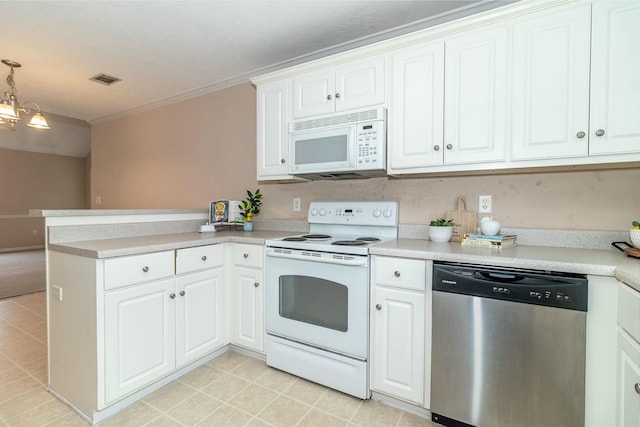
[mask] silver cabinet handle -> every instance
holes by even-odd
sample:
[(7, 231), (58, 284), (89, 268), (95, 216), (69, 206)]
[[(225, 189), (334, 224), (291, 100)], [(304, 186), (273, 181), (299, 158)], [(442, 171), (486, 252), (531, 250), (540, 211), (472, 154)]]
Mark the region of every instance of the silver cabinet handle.
[(146, 273), (149, 271), (149, 267), (148, 266), (144, 266), (142, 269), (143, 272)]
[(327, 95), (327, 100), (331, 100), (332, 99), (332, 95), (330, 94)]
[(183, 296), (187, 293), (183, 290), (179, 292), (180, 296)]
[(336, 99), (339, 99), (341, 97), (340, 93), (336, 93), (335, 96)]
[(283, 157), (280, 161), (282, 165), (283, 164), (287, 162), (286, 161)]
[(396, 277), (400, 277), (401, 273), (400, 272), (396, 270), (394, 273), (395, 278)]
[(381, 304), (376, 304), (375, 308), (377, 309), (375, 310), (381, 310), (382, 308)]
[(202, 261), (206, 261), (207, 260), (207, 256), (202, 256), (201, 259)]
[(452, 144), (447, 144), (446, 147), (449, 151), (450, 150), (453, 148)]
[(585, 137), (586, 135), (587, 134), (583, 131), (581, 131), (576, 134), (577, 138), (581, 139)]
[(434, 151), (438, 151), (440, 150), (440, 146), (439, 145), (435, 145), (433, 148), (434, 148)]
[(172, 293), (168, 296), (172, 299), (175, 299), (176, 296), (175, 293)]
[(254, 285), (254, 287), (257, 287), (255, 288), (259, 287), (260, 284), (257, 282), (255, 282)]
[(248, 253), (244, 253), (243, 255), (243, 259), (244, 257), (245, 259), (249, 257), (249, 254)]
[(640, 394), (640, 383), (636, 383), (634, 387), (637, 394)]
[(600, 137), (604, 135), (605, 133), (606, 132), (602, 129), (599, 129), (595, 132), (596, 136)]

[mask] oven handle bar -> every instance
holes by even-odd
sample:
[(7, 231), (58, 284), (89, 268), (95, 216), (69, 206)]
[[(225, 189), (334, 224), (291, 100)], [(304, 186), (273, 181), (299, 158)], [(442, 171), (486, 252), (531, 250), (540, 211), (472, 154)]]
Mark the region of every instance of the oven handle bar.
[(266, 254), (267, 256), (279, 258), (300, 260), (304, 261), (317, 262), (321, 262), (325, 263), (342, 265), (355, 266), (367, 266), (367, 257), (358, 257), (354, 259), (348, 259), (350, 260), (335, 258), (316, 257), (304, 255), (300, 255), (293, 253), (285, 253), (277, 252), (273, 249), (267, 249)]

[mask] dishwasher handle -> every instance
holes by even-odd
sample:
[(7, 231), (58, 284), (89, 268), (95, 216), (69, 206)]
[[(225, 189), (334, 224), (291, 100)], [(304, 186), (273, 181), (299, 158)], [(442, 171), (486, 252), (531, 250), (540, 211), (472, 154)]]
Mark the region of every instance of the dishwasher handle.
[(492, 281), (504, 283), (513, 283), (521, 281), (525, 279), (525, 276), (519, 274), (515, 274), (494, 272), (475, 272), (474, 275), (477, 278), (481, 278), (488, 279)]

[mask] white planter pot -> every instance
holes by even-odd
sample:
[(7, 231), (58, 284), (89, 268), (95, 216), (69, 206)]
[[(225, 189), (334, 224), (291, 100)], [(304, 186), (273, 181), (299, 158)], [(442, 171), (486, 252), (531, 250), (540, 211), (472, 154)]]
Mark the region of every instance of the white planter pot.
[(429, 226), (428, 231), (428, 236), (431, 241), (438, 242), (449, 242), (452, 236), (453, 227), (449, 226)]

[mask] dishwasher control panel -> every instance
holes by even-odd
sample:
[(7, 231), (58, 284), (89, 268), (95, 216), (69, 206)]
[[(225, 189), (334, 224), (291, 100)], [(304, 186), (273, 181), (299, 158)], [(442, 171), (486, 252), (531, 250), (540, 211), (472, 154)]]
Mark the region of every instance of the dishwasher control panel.
[(583, 311), (587, 311), (588, 283), (586, 276), (582, 275), (531, 270), (520, 270), (497, 267), (490, 267), (452, 263), (434, 263), (433, 280), (433, 290), (525, 303)]

